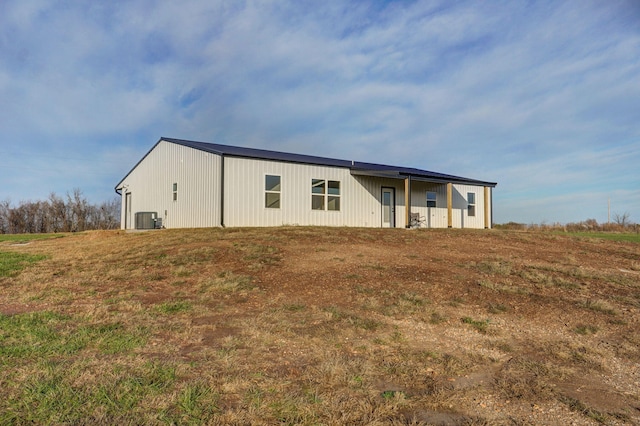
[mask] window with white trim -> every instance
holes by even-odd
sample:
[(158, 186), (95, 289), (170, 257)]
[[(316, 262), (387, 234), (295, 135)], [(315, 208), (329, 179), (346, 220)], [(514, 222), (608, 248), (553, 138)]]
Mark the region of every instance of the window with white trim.
[(475, 193), (468, 193), (467, 195), (468, 209), (468, 216), (475, 216), (476, 208), (476, 206)]
[(312, 210), (317, 210), (340, 211), (340, 200), (341, 196), (340, 181), (317, 179), (312, 179), (312, 186), (311, 190), (312, 201), (311, 206)]
[(427, 191), (426, 193), (426, 197), (427, 207), (437, 207), (437, 193), (433, 191)]
[(178, 189), (178, 185), (177, 183), (173, 183), (172, 190), (172, 197), (173, 201), (177, 201)]
[(273, 175), (265, 175), (265, 208), (273, 208), (278, 209), (280, 208), (281, 192), (281, 176)]

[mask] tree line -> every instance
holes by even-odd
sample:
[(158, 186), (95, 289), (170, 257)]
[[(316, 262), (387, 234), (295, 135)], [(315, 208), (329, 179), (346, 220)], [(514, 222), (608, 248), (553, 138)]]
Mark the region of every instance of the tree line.
[(0, 201), (0, 234), (41, 233), (74, 232), (101, 229), (118, 229), (120, 225), (120, 197), (115, 197), (111, 200), (96, 204), (90, 204), (79, 189), (74, 189), (71, 193), (67, 192), (65, 196), (59, 196), (52, 192), (48, 199), (43, 201), (24, 201), (14, 207), (9, 200)]
[(523, 230), (543, 230), (573, 232), (589, 231), (604, 232), (640, 232), (640, 224), (634, 222), (630, 220), (630, 214), (627, 212), (623, 213), (613, 213), (612, 220), (605, 223), (598, 223), (596, 219), (588, 219), (577, 223), (573, 222), (564, 224), (558, 223), (527, 224), (514, 222), (510, 222), (503, 224), (495, 224), (494, 227), (498, 229)]

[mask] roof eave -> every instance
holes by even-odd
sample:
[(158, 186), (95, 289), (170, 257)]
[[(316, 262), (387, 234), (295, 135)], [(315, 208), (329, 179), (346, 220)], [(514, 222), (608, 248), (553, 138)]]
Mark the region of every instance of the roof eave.
[(448, 175), (438, 176), (427, 176), (423, 174), (415, 173), (410, 173), (400, 170), (376, 170), (352, 168), (351, 170), (351, 174), (357, 176), (379, 177), (383, 178), (402, 179), (410, 178), (417, 181), (443, 184), (444, 183), (464, 184), (471, 185), (477, 185), (490, 187), (494, 187), (498, 184), (494, 182), (489, 182)]
[(494, 187), (498, 184), (494, 182), (488, 182), (416, 169), (350, 161), (319, 157), (248, 148), (237, 147), (171, 138), (161, 137), (158, 141), (134, 166), (115, 187), (116, 192), (123, 189), (123, 183), (145, 158), (163, 141), (176, 144), (216, 155), (242, 158), (259, 159), (269, 161), (276, 161), (288, 163), (327, 166), (334, 167), (349, 168), (352, 175), (388, 178), (401, 179), (410, 178), (419, 181), (438, 183), (451, 183)]

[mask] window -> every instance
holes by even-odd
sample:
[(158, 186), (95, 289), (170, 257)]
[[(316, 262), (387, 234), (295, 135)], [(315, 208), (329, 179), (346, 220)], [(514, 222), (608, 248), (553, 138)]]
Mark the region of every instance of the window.
[(475, 216), (476, 201), (475, 200), (475, 193), (469, 193), (467, 194), (468, 208), (468, 216)]
[(317, 179), (312, 179), (312, 210), (325, 210), (325, 192), (326, 194), (325, 186), (325, 181)]
[(312, 179), (312, 210), (319, 210), (340, 211), (340, 182), (336, 181), (317, 179)]
[(328, 181), (328, 195), (327, 210), (338, 211), (340, 210), (340, 181)]
[(436, 207), (437, 205), (437, 193), (432, 191), (427, 191), (426, 194), (427, 207)]
[(177, 201), (177, 183), (173, 183), (173, 201)]
[(265, 207), (278, 209), (280, 208), (281, 186), (281, 177), (273, 175), (265, 175)]

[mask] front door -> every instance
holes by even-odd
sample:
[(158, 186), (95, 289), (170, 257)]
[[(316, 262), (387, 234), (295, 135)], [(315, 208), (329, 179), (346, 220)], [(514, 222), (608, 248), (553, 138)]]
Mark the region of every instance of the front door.
[(382, 227), (386, 227), (395, 228), (395, 188), (382, 188)]

